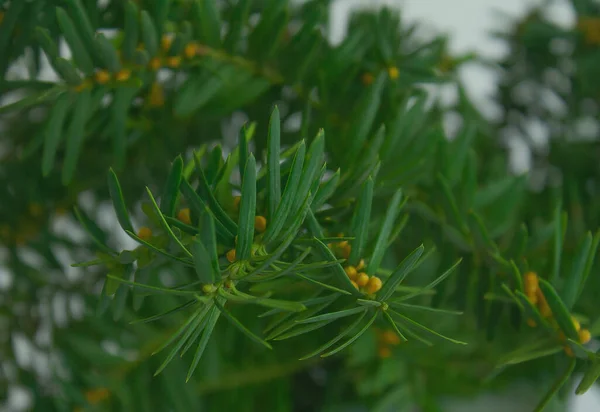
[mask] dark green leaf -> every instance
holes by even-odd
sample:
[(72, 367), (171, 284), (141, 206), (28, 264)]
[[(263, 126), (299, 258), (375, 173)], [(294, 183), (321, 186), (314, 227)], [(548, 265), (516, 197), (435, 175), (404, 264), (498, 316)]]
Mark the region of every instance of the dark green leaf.
[(183, 160), (181, 156), (179, 156), (173, 161), (160, 202), (160, 211), (165, 216), (174, 217), (175, 212), (183, 170)]
[(360, 306), (354, 308), (333, 312), (328, 313), (311, 317), (297, 321), (297, 323), (309, 323), (318, 322), (322, 321), (327, 320), (337, 319), (353, 315), (361, 312), (367, 310), (365, 307)]
[(196, 23), (194, 27), (198, 30), (197, 36), (201, 41), (202, 43), (215, 48), (219, 47), (221, 43), (221, 23), (219, 13), (216, 4), (213, 0), (200, 0), (192, 2), (192, 16)]
[(596, 356), (593, 360), (591, 365), (587, 368), (579, 384), (576, 389), (575, 393), (578, 395), (582, 395), (588, 391), (600, 377), (600, 359)]
[(352, 344), (366, 332), (373, 323), (377, 316), (377, 312), (375, 311), (372, 316), (367, 322), (361, 329), (358, 333), (336, 348), (328, 352), (321, 355), (321, 357), (327, 357), (335, 354), (341, 351)]
[(305, 146), (304, 141), (301, 141), (293, 160), (290, 174), (287, 181), (282, 199), (278, 206), (274, 216), (268, 224), (267, 229), (263, 236), (264, 243), (268, 243), (276, 239), (278, 235), (283, 228), (287, 219), (292, 213), (292, 209), (294, 201), (298, 201), (297, 190), (300, 181), (305, 152)]
[(115, 173), (111, 168), (108, 174), (108, 183), (109, 191), (116, 214), (119, 222), (122, 228), (126, 231), (134, 232), (134, 230), (129, 217), (119, 181)]
[(91, 113), (91, 93), (88, 88), (79, 93), (76, 99), (71, 123), (66, 133), (66, 151), (62, 176), (62, 183), (66, 185), (71, 182), (75, 172), (85, 134), (85, 125)]
[(210, 338), (221, 313), (217, 308), (213, 306), (209, 314), (209, 319), (204, 329), (202, 336), (200, 340), (191, 365), (186, 378), (186, 382), (188, 382), (196, 368), (202, 356)]
[(357, 204), (355, 208), (351, 224), (351, 235), (355, 238), (351, 243), (351, 252), (348, 260), (350, 264), (354, 266), (357, 265), (361, 258), (363, 258), (364, 249), (368, 239), (368, 231), (371, 219), (371, 210), (373, 197), (374, 181), (370, 176), (363, 184), (362, 190)]
[(393, 196), (387, 209), (384, 221), (381, 228), (372, 254), (367, 267), (366, 273), (373, 275), (376, 273), (379, 268), (388, 245), (390, 236), (397, 217), (401, 209), (402, 189), (398, 189)]
[(82, 41), (80, 36), (75, 27), (73, 22), (63, 8), (57, 7), (56, 10), (57, 19), (60, 27), (65, 37), (65, 39), (69, 45), (75, 62), (82, 70), (88, 76), (92, 74), (94, 70), (94, 66), (91, 58)]
[(539, 279), (539, 285), (544, 295), (556, 321), (567, 338), (578, 341), (578, 333), (573, 323), (568, 309), (555, 290), (548, 282), (543, 279)]
[(248, 329), (228, 311), (217, 301), (215, 299), (215, 305), (224, 316), (235, 326), (253, 341), (262, 345), (269, 349), (272, 349), (271, 345), (256, 335)]
[(268, 211), (267, 218), (272, 219), (279, 204), (281, 199), (280, 155), (280, 117), (278, 109), (276, 105), (272, 112), (269, 123), (269, 128), (267, 146), (267, 169), (268, 173), (267, 188), (267, 201)]
[(254, 156), (251, 153), (246, 163), (243, 182), (242, 183), (242, 191), (238, 224), (238, 239), (236, 249), (236, 260), (246, 260), (250, 259), (253, 242), (256, 208), (256, 164)]
[(192, 257), (191, 252), (186, 248), (178, 237), (174, 233), (162, 214), (159, 207), (156, 202), (149, 188), (146, 186), (146, 190), (151, 202), (163, 228), (181, 249), (184, 253), (190, 257)]
[(189, 307), (195, 304), (197, 304), (200, 302), (196, 299), (192, 299), (183, 304), (165, 312), (145, 318), (132, 321), (130, 324), (141, 323), (146, 323), (161, 319), (169, 315), (176, 313)]
[(121, 63), (116, 49), (114, 45), (102, 34), (98, 32), (95, 39), (96, 47), (99, 52), (100, 57), (104, 66), (112, 73), (116, 73), (121, 70)]
[[(352, 284), (340, 263), (332, 266), (332, 269), (336, 283), (344, 290), (355, 296), (361, 296), (361, 294)], [(332, 261), (337, 260), (335, 256), (331, 250), (322, 242), (316, 238), (313, 239), (317, 246), (317, 249), (324, 260), (328, 261)]]
[(571, 376), (575, 368), (577, 362), (575, 358), (571, 358), (567, 367), (563, 373), (555, 382), (544, 397), (535, 408), (534, 412), (540, 412), (544, 410), (548, 404), (559, 390), (565, 385)]
[(125, 18), (123, 40), (121, 48), (124, 58), (130, 61), (134, 60), (135, 52), (138, 45), (139, 37), (139, 25), (138, 18), (139, 12), (135, 3), (131, 0), (127, 0), (124, 7), (124, 12)]
[(357, 319), (340, 333), (335, 337), (318, 348), (314, 351), (306, 355), (298, 360), (304, 360), (312, 357), (318, 355), (332, 346), (347, 335), (358, 326), (368, 311), (366, 308), (361, 308), (363, 311)]
[(70, 104), (71, 96), (67, 92), (58, 97), (51, 110), (49, 116), (49, 120), (44, 133), (45, 137), (42, 158), (42, 172), (43, 176), (48, 176), (54, 166), (57, 151), (63, 136), (63, 127)]
[(377, 300), (384, 301), (390, 297), (395, 292), (396, 288), (404, 279), (408, 275), (424, 252), (424, 246), (422, 244), (402, 261), (382, 287), (382, 288), (377, 295)]
[(150, 15), (146, 10), (141, 10), (141, 19), (142, 39), (145, 49), (151, 57), (155, 56), (158, 52), (159, 43), (157, 29)]
[(426, 327), (423, 325), (405, 316), (398, 312), (392, 310), (392, 313), (400, 318), (407, 323), (411, 325), (415, 328), (429, 333), (456, 344), (466, 345), (468, 343), (451, 338), (450, 338), (435, 331)]
[[(201, 165), (200, 159), (195, 152), (194, 155), (194, 160), (196, 165), (196, 169), (199, 174), (199, 181), (198, 192), (203, 201), (207, 204), (214, 215), (230, 233), (235, 234), (238, 230), (237, 224), (232, 220), (219, 203), (209, 185)], [(182, 180), (182, 187), (186, 186)]]
[(581, 243), (573, 261), (572, 268), (565, 280), (564, 289), (562, 294), (563, 301), (567, 309), (572, 309), (582, 288), (585, 274), (584, 274), (591, 250), (593, 239), (591, 232), (588, 232)]
[(217, 241), (214, 218), (207, 207), (200, 218), (200, 232), (199, 237), (207, 252), (210, 266), (212, 270), (214, 281), (218, 281), (221, 277), (218, 259), (217, 248)]
[(126, 160), (127, 133), (127, 122), (132, 100), (137, 92), (137, 88), (133, 87), (127, 87), (123, 86), (116, 89), (112, 106), (112, 117), (114, 161), (114, 166), (120, 169), (123, 168)]
[(402, 301), (407, 300), (413, 297), (423, 294), (432, 289), (444, 280), (453, 273), (456, 268), (463, 261), (461, 257), (456, 263), (440, 276), (429, 284), (421, 289), (407, 295), (403, 296), (395, 301)]

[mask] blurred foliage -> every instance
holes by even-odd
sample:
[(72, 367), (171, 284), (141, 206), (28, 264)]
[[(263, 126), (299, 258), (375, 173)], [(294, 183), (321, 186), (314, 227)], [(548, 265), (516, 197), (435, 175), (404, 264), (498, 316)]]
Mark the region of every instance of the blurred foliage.
[[(531, 191), (532, 176), (511, 174), (500, 136), (503, 128), (526, 129), (525, 120), (533, 116), (549, 128), (558, 122), (565, 131), (580, 113), (577, 103), (593, 97), (592, 60), (573, 59), (572, 88), (556, 94), (572, 112), (560, 118), (542, 107), (545, 97), (519, 103), (515, 89), (527, 82), (542, 82), (554, 61), (549, 47), (554, 39), (576, 42), (582, 56), (593, 56), (594, 11), (584, 2), (576, 2), (581, 24), (567, 34), (535, 12), (512, 33), (502, 35), (515, 50), (502, 65), (499, 101), (507, 115), (499, 125), (485, 119), (463, 90), (455, 72), (474, 56), (450, 56), (445, 37), (427, 38), (389, 9), (359, 12), (352, 17), (346, 38), (337, 46), (327, 41), (328, 1), (314, 0), (299, 4), (278, 0), (252, 1), (181, 0), (133, 1), (35, 1), (1, 3), (0, 43), (1, 73), (0, 240), (8, 280), (0, 296), (0, 388), (6, 395), (10, 383), (27, 387), (32, 396), (32, 409), (42, 411), (341, 410), (440, 410), (443, 396), (471, 396), (527, 379), (541, 387), (536, 410), (564, 402), (574, 372), (584, 373), (576, 393), (586, 392), (600, 374), (594, 338), (600, 334), (595, 256), (598, 248), (595, 151), (557, 131), (542, 163), (560, 169), (562, 178)], [(458, 100), (445, 107), (430, 91), (436, 84), (457, 88)], [(51, 81), (42, 69), (46, 60), (57, 75)], [(448, 114), (453, 115), (460, 127), (447, 128)], [(16, 67), (27, 67), (27, 76), (16, 76)]]

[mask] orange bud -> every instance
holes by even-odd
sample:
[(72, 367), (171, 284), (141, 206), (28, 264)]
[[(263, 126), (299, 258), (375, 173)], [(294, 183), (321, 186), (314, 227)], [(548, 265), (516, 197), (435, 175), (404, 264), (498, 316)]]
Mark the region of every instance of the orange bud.
[(194, 57), (195, 57), (197, 50), (197, 45), (194, 43), (189, 43), (185, 46), (184, 50), (184, 54), (186, 58), (190, 59)]
[(358, 273), (356, 269), (352, 266), (348, 266), (344, 268), (344, 269), (348, 277), (352, 280), (356, 280), (357, 278)]
[(107, 388), (98, 388), (98, 389), (94, 389), (90, 390), (85, 393), (86, 400), (91, 404), (97, 404), (102, 401), (108, 398), (110, 394)]
[(365, 85), (369, 85), (373, 83), (374, 79), (374, 78), (373, 74), (367, 72), (363, 74), (361, 79), (363, 84)]
[(388, 347), (384, 346), (382, 346), (378, 348), (378, 356), (383, 359), (389, 358), (391, 355), (391, 351)]
[(119, 81), (125, 81), (129, 80), (131, 75), (131, 71), (127, 69), (122, 69), (124, 70), (120, 70), (115, 76), (116, 80)]
[(537, 326), (536, 322), (532, 319), (530, 318), (526, 320), (527, 324), (527, 325), (533, 328)]
[(236, 257), (236, 253), (235, 249), (232, 249), (226, 253), (226, 257), (229, 262), (231, 263), (235, 262)]
[(357, 285), (361, 287), (362, 287), (366, 286), (369, 281), (369, 277), (366, 273), (362, 272), (360, 273), (358, 273), (356, 280)]
[(181, 63), (181, 57), (179, 56), (171, 56), (166, 59), (166, 63), (168, 67), (175, 68), (179, 67)]
[(151, 238), (152, 234), (152, 232), (150, 228), (146, 227), (141, 227), (138, 232), (138, 234), (137, 234), (140, 239), (147, 241)]
[(368, 294), (373, 294), (377, 292), (381, 289), (382, 285), (382, 283), (381, 279), (375, 276), (371, 276), (373, 277), (370, 277), (366, 286), (366, 290)]
[(189, 225), (191, 224), (190, 209), (188, 208), (183, 208), (185, 209), (181, 209), (178, 213), (177, 218), (182, 222)]
[(394, 331), (390, 330), (385, 330), (381, 335), (381, 341), (387, 344), (396, 345), (400, 344), (401, 340), (399, 336)]
[(152, 70), (159, 70), (162, 64), (161, 60), (158, 58), (156, 57), (152, 59), (151, 60), (149, 64), (149, 65)]
[(172, 43), (172, 39), (171, 37), (167, 35), (163, 35), (162, 39), (161, 40), (161, 47), (164, 51), (168, 51), (171, 47)]
[(579, 340), (581, 344), (585, 344), (589, 342), (591, 339), (591, 334), (589, 330), (585, 329), (581, 329), (579, 332)]
[(105, 84), (109, 82), (111, 78), (111, 76), (109, 72), (105, 70), (99, 70), (94, 74), (94, 78), (97, 84)]
[(233, 203), (235, 208), (238, 209), (241, 201), (241, 196), (236, 196), (234, 197), (233, 198)]
[(574, 326), (578, 333), (580, 331), (581, 327), (581, 326), (578, 320), (573, 316), (571, 316), (571, 319)]
[(263, 233), (266, 229), (267, 225), (267, 221), (265, 217), (261, 216), (255, 216), (255, 228), (259, 233)]
[(564, 346), (564, 351), (567, 356), (572, 357), (574, 356), (574, 353), (571, 347), (567, 346)]
[(348, 243), (341, 251), (341, 254), (343, 258), (348, 259), (351, 253), (351, 247)]

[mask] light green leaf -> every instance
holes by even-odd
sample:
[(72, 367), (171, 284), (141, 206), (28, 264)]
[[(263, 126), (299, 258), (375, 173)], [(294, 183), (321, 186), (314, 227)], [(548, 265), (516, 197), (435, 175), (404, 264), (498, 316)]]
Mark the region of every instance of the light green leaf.
[(421, 245), (403, 260), (384, 284), (380, 291), (377, 294), (377, 300), (384, 301), (390, 297), (395, 292), (396, 288), (404, 279), (408, 275), (415, 265), (423, 253), (424, 249), (424, 245)]

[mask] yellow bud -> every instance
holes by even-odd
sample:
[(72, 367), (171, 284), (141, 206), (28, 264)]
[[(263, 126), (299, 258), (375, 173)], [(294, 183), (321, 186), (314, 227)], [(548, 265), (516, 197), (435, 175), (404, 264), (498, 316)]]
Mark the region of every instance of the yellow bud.
[(352, 266), (348, 266), (344, 268), (344, 269), (348, 277), (352, 280), (356, 280), (358, 273), (356, 269)]
[(163, 35), (162, 39), (161, 40), (161, 47), (163, 51), (168, 51), (171, 47), (172, 43), (172, 39), (171, 37), (167, 35)]
[(361, 270), (365, 268), (365, 264), (364, 259), (361, 259), (356, 267), (357, 270)]
[(369, 281), (369, 277), (366, 273), (362, 272), (357, 275), (356, 282), (358, 286), (362, 287), (366, 286)]
[(377, 292), (381, 289), (382, 285), (382, 283), (381, 279), (375, 276), (371, 276), (373, 277), (370, 277), (366, 286), (366, 290), (368, 294), (373, 294)]
[(579, 340), (581, 344), (585, 344), (589, 342), (591, 339), (591, 334), (589, 330), (585, 329), (581, 329), (579, 332)]
[(389, 67), (388, 70), (389, 77), (393, 80), (397, 79), (399, 76), (399, 71), (397, 67)]
[(534, 328), (538, 325), (536, 323), (533, 319), (529, 318), (526, 322), (529, 327)]
[(341, 254), (343, 258), (348, 259), (351, 253), (351, 247), (348, 243), (342, 250), (341, 248)]
[(342, 249), (348, 246), (349, 246), (349, 245), (348, 241), (341, 241), (343, 242), (339, 242), (338, 245), (339, 248)]
[(91, 404), (96, 404), (108, 398), (110, 394), (107, 388), (99, 388), (98, 389), (94, 389), (90, 390), (85, 393), (86, 400)]
[(182, 222), (189, 225), (191, 224), (190, 209), (188, 208), (183, 208), (185, 209), (181, 209), (178, 213), (177, 218)]
[(121, 82), (129, 80), (131, 75), (131, 71), (127, 69), (121, 69), (115, 76), (116, 80)]
[(235, 196), (233, 199), (233, 203), (235, 208), (238, 209), (241, 201), (241, 196)]
[(265, 217), (261, 216), (255, 216), (255, 221), (254, 225), (257, 232), (262, 233), (266, 230), (267, 225), (267, 221)]
[(355, 288), (356, 289), (358, 290), (359, 287), (358, 287), (357, 283), (353, 280), (351, 280), (351, 283)]
[(539, 287), (539, 282), (537, 274), (533, 272), (529, 272), (524, 275), (525, 284), (525, 290), (527, 294), (528, 295), (532, 295), (536, 293)]
[(164, 95), (162, 86), (158, 83), (154, 82), (151, 87), (150, 93), (149, 96), (149, 105), (152, 107), (159, 107), (164, 105)]
[(161, 60), (158, 58), (156, 57), (150, 60), (149, 66), (151, 69), (155, 71), (160, 69), (162, 64)]
[(168, 67), (175, 68), (179, 67), (181, 63), (181, 57), (179, 56), (171, 56), (167, 58), (166, 63)]
[(143, 240), (147, 241), (151, 238), (152, 234), (152, 232), (150, 228), (146, 227), (141, 227), (138, 232), (137, 236)]
[(373, 83), (374, 79), (374, 76), (370, 73), (367, 72), (363, 74), (361, 79), (363, 84), (365, 85), (369, 85)]
[(551, 309), (547, 303), (540, 305), (540, 309), (539, 309), (541, 314), (544, 318), (548, 318), (552, 316), (552, 312)]
[(29, 211), (32, 216), (37, 217), (41, 216), (43, 212), (43, 209), (41, 205), (37, 203), (33, 203), (29, 205)]
[(235, 249), (231, 249), (231, 250), (227, 252), (226, 256), (227, 260), (231, 263), (235, 262), (236, 257), (236, 253)]
[(92, 84), (91, 84), (90, 80), (84, 80), (84, 81), (80, 83), (80, 84), (74, 87), (74, 89), (76, 92), (80, 92), (87, 88), (91, 87)]
[(184, 50), (184, 54), (186, 58), (190, 59), (194, 57), (195, 57), (197, 50), (197, 45), (194, 43), (189, 43), (185, 46)]
[(581, 328), (581, 326), (579, 322), (576, 318), (572, 316), (571, 318), (574, 326), (577, 332), (579, 332)]
[(528, 295), (528, 299), (533, 305), (537, 305), (538, 301), (538, 299), (537, 295), (533, 294), (534, 295)]
[(105, 70), (99, 70), (94, 74), (94, 78), (97, 84), (105, 84), (109, 82), (111, 78), (111, 76), (109, 72)]
[(566, 355), (570, 357), (573, 357), (574, 355), (572, 348), (568, 346), (564, 346), (564, 348), (563, 348)]
[(388, 347), (384, 346), (382, 346), (378, 348), (378, 356), (383, 359), (389, 358), (391, 355), (391, 351)]
[(390, 330), (387, 330), (381, 333), (381, 341), (384, 343), (393, 345), (397, 345), (401, 343), (401, 339), (400, 338), (394, 331)]

